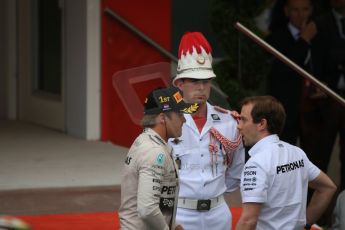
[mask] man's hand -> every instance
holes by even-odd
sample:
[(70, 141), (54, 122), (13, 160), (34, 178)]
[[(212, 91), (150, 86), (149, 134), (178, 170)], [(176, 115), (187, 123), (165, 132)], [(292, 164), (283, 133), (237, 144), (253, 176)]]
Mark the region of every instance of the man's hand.
[(214, 109), (219, 112), (229, 114), (238, 122), (240, 119), (240, 114), (236, 111), (231, 111), (218, 106), (214, 106)]
[(175, 230), (184, 230), (184, 229), (181, 225), (177, 225), (175, 228)]
[(314, 37), (317, 33), (317, 28), (314, 22), (312, 21), (308, 22), (303, 23), (300, 33), (300, 37), (302, 38), (309, 43)]

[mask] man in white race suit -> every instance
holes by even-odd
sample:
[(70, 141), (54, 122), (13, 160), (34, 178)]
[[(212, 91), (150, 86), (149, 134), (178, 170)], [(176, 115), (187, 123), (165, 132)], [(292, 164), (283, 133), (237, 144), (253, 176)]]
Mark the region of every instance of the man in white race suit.
[(176, 138), (181, 136), (182, 128), (182, 124), (186, 121), (181, 113), (194, 113), (198, 108), (197, 104), (185, 104), (180, 93), (177, 88), (171, 87), (170, 88), (158, 89), (153, 91), (147, 96), (144, 108), (144, 116), (141, 123), (144, 128), (143, 133), (138, 136), (132, 145), (127, 155), (121, 183), (121, 205), (119, 211), (121, 229), (126, 230), (184, 230), (180, 225), (175, 225), (174, 220), (176, 208), (178, 188), (178, 177), (176, 165), (171, 155), (172, 148), (167, 144), (168, 138)]
[(180, 224), (187, 230), (227, 230), (231, 229), (232, 221), (231, 211), (224, 200), (223, 193), (235, 191), (239, 186), (241, 174), (244, 164), (244, 149), (237, 128), (237, 121), (228, 114), (216, 111), (212, 105), (207, 102), (210, 94), (212, 79), (216, 77), (212, 68), (212, 62), (211, 47), (203, 35), (199, 32), (187, 32), (183, 36), (179, 45), (177, 74), (173, 81), (173, 85), (178, 87), (182, 91), (184, 100), (188, 103), (199, 103), (199, 110), (192, 115), (185, 114), (186, 123), (182, 126), (182, 136), (178, 139), (170, 139), (169, 142), (173, 148), (173, 155), (179, 169), (180, 181), (180, 186), (176, 222)]

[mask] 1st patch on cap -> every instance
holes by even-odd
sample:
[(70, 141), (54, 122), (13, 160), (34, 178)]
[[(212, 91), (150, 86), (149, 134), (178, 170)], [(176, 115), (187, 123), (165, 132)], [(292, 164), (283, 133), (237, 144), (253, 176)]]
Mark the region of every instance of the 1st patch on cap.
[(160, 103), (165, 103), (170, 101), (170, 97), (166, 96), (159, 96), (158, 98)]

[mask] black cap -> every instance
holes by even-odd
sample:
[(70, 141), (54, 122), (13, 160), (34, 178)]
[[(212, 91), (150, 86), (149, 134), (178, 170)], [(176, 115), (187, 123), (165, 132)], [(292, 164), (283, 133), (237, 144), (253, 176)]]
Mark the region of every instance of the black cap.
[(148, 115), (151, 114), (156, 114), (173, 111), (190, 114), (196, 112), (199, 107), (197, 103), (193, 104), (189, 104), (184, 102), (181, 93), (177, 88), (173, 87), (167, 88), (161, 88), (153, 90), (146, 98), (144, 106), (144, 114)]

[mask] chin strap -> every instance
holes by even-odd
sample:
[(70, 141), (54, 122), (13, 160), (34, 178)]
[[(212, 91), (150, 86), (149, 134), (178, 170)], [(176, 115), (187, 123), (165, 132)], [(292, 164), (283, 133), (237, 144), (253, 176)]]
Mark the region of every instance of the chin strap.
[[(235, 140), (233, 141), (230, 140), (221, 134), (218, 130), (213, 127), (209, 130), (210, 132), (210, 136), (215, 139), (219, 141), (223, 149), (224, 156), (226, 159), (226, 163), (229, 167), (230, 166), (233, 160), (233, 156), (234, 152), (238, 147), (241, 144), (242, 140), (241, 136), (237, 131), (237, 135)], [(211, 151), (211, 148), (214, 152), (215, 149), (212, 149), (216, 146), (213, 146), (215, 145), (209, 146)]]

